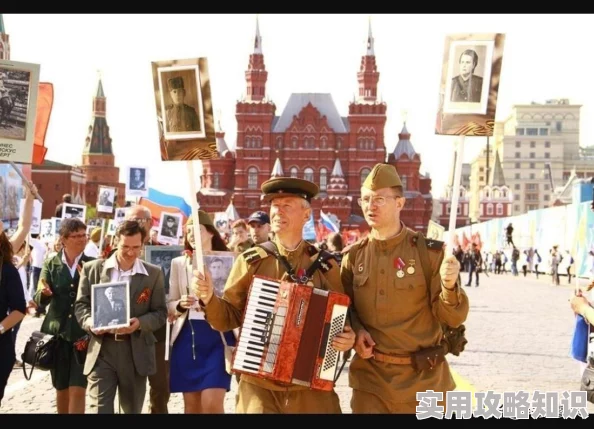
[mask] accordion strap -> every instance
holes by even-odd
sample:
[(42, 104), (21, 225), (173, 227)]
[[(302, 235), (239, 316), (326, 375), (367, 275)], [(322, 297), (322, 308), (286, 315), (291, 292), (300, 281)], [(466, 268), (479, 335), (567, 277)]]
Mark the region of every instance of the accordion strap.
[(281, 263), (292, 280), (300, 283), (305, 284), (310, 280), (315, 272), (326, 264), (328, 260), (334, 257), (331, 253), (324, 250), (320, 251), (314, 262), (309, 267), (305, 272), (304, 276), (298, 277), (294, 269), (290, 264), (286, 257), (280, 254), (277, 247), (273, 241), (268, 241), (255, 245), (262, 248), (268, 253), (274, 256)]

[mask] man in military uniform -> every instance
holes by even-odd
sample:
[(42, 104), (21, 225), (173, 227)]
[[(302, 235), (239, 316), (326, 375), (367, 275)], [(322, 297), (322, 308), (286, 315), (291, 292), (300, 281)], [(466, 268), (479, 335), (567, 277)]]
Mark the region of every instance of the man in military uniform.
[[(443, 405), (447, 391), (456, 387), (443, 353), (427, 353), (427, 360), (422, 354), (434, 347), (439, 348), (443, 336), (441, 322), (456, 328), (465, 321), (469, 310), (468, 300), (458, 281), (459, 265), (454, 256), (444, 257), (443, 243), (427, 239), (425, 252), (421, 252), (417, 242), (424, 239), (404, 225), (399, 218), (405, 203), (402, 184), (395, 167), (385, 164), (377, 164), (362, 185), (360, 203), (366, 220), (372, 229), (368, 237), (345, 249), (341, 269), (342, 282), (352, 301), (351, 323), (357, 335), (355, 347), (356, 354), (349, 368), (350, 385), (353, 389), (351, 404), (353, 413), (415, 413), (417, 404), (416, 393), (431, 390), (443, 393)], [(430, 265), (430, 285), (426, 284), (423, 259)], [(418, 356), (429, 367), (420, 370)], [(414, 357), (413, 352), (421, 352)]]
[[(274, 243), (281, 255), (285, 256), (293, 271), (298, 276), (303, 275), (305, 271), (316, 259), (319, 252), (314, 246), (304, 240), (302, 236), (303, 227), (310, 217), (311, 211), (310, 200), (318, 194), (318, 186), (306, 180), (291, 178), (275, 178), (264, 182), (261, 188), (266, 200), (271, 202), (270, 216), (272, 228), (275, 233)], [(249, 289), (254, 275), (264, 276), (274, 279), (291, 281), (283, 264), (258, 245), (243, 252), (236, 260), (229, 275), (222, 298), (213, 295), (212, 280), (206, 271), (206, 277), (196, 272), (193, 281), (193, 289), (197, 296), (201, 297), (200, 303), (205, 312), (206, 320), (218, 331), (228, 331), (241, 326)], [(239, 384), (236, 413), (341, 413), (338, 396), (334, 390), (330, 392), (309, 389), (305, 386), (278, 383), (273, 381), (242, 374)], [(344, 293), (340, 277), (340, 270), (336, 261), (330, 259), (312, 274), (309, 283), (315, 287)], [(350, 326), (346, 326), (343, 332), (338, 334), (331, 343), (335, 349), (344, 352), (349, 350), (354, 346), (355, 335)]]
[(177, 132), (200, 131), (200, 122), (195, 109), (191, 106), (184, 103), (184, 99), (186, 94), (183, 78), (178, 76), (168, 80), (168, 86), (173, 104), (167, 105), (166, 108), (167, 132)]
[(480, 103), (483, 84), (483, 78), (475, 75), (474, 72), (478, 63), (478, 56), (475, 51), (471, 49), (466, 49), (461, 55), (459, 59), (459, 66), (460, 74), (452, 79), (451, 90), (451, 102), (467, 102)]

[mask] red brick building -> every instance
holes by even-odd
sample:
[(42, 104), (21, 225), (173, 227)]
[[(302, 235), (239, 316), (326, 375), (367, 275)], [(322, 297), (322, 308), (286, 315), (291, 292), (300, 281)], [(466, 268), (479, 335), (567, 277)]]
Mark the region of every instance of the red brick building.
[(320, 186), (320, 195), (313, 200), (314, 218), (319, 220), (319, 211), (337, 216), (343, 227), (355, 227), (364, 222), (358, 202), (361, 185), (375, 164), (386, 161), (397, 166), (399, 172), (405, 176), (409, 208), (404, 215), (404, 223), (425, 232), (432, 212), (431, 179), (419, 175), (420, 157), (412, 148), (406, 127), (400, 135), (401, 141), (409, 141), (404, 151), (400, 144), (387, 160), (384, 136), (387, 105), (377, 97), (379, 74), (374, 51), (374, 41), (370, 25), (366, 53), (362, 58), (357, 78), (359, 85), (359, 96), (348, 105), (348, 116), (341, 116), (330, 93), (292, 93), (280, 116), (276, 114), (276, 106), (266, 93), (267, 72), (262, 49), (262, 39), (257, 23), (254, 50), (250, 56), (246, 73), (246, 95), (236, 104), (237, 133), (234, 153), (226, 145), (224, 132), (219, 128), (216, 136), (220, 159), (204, 160), (200, 191), (197, 195), (201, 209), (211, 213), (225, 211), (231, 200), (241, 217), (248, 217), (252, 211), (268, 208), (261, 201), (260, 185), (273, 176), (297, 177), (311, 180)]
[(116, 188), (116, 203), (119, 208), (125, 206), (125, 184), (119, 182), (119, 168), (115, 166), (115, 158), (112, 149), (112, 143), (106, 118), (106, 100), (101, 79), (99, 79), (96, 96), (93, 99), (93, 115), (92, 122), (89, 126), (82, 157), (82, 169), (86, 175), (85, 202), (95, 208), (96, 205), (99, 185), (114, 187)]
[(37, 186), (39, 193), (44, 201), (42, 205), (42, 219), (48, 219), (54, 216), (56, 206), (62, 202), (62, 196), (67, 193), (72, 195), (72, 200), (73, 204), (84, 204), (85, 188), (85, 175), (82, 169), (78, 167), (63, 164), (55, 161), (45, 160), (42, 165), (32, 165), (32, 181)]

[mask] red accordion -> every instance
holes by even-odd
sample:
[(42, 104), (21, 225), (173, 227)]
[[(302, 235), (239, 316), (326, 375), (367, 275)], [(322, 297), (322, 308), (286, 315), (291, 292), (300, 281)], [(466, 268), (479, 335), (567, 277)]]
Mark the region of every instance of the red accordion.
[(247, 298), (243, 321), (233, 357), (232, 370), (237, 373), (242, 373), (282, 383), (301, 385), (317, 390), (329, 391), (333, 389), (340, 353), (332, 347), (332, 341), (335, 335), (343, 331), (350, 302), (348, 295), (290, 282), (274, 280), (258, 276), (254, 276)]

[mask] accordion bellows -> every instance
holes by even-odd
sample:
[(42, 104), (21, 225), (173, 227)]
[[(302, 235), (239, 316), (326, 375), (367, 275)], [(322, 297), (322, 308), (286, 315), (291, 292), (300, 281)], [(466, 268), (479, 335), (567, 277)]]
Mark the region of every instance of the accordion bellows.
[(233, 358), (232, 370), (237, 373), (243, 373), (281, 383), (302, 385), (316, 390), (331, 391), (334, 387), (334, 382), (340, 355), (331, 345), (335, 335), (343, 331), (350, 302), (348, 295), (336, 292), (323, 290), (306, 285), (254, 276), (248, 295), (239, 337)]

